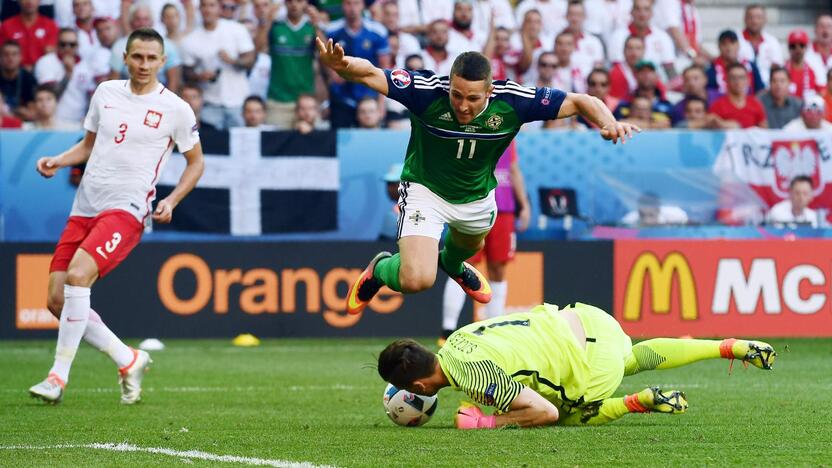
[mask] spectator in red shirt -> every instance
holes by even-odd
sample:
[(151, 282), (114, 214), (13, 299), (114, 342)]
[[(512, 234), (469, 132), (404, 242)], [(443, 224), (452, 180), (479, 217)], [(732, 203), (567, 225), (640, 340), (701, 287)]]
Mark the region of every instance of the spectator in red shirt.
[(22, 48), (22, 65), (30, 71), (39, 58), (47, 53), (55, 51), (57, 44), (58, 28), (55, 22), (51, 19), (38, 14), (39, 0), (20, 0), (21, 11), (19, 15), (14, 16), (0, 23), (0, 43), (10, 40), (18, 42)]
[(768, 128), (765, 112), (760, 102), (753, 96), (747, 94), (749, 79), (746, 67), (739, 63), (733, 63), (727, 67), (727, 93), (719, 98), (711, 105), (710, 113), (714, 115), (714, 120), (719, 128), (746, 128), (755, 127)]
[(805, 60), (806, 50), (809, 43), (809, 39), (808, 34), (804, 31), (799, 29), (791, 32), (788, 37), (789, 60), (787, 61), (786, 66), (791, 78), (791, 82), (790, 93), (804, 100), (812, 94), (816, 94), (819, 90), (816, 77), (812, 68)]
[(634, 68), (637, 63), (643, 59), (645, 50), (644, 41), (640, 36), (631, 36), (626, 39), (624, 47), (624, 53), (625, 61), (615, 63), (612, 67), (610, 73), (610, 89), (609, 94), (618, 99), (625, 99), (635, 90), (637, 85)]

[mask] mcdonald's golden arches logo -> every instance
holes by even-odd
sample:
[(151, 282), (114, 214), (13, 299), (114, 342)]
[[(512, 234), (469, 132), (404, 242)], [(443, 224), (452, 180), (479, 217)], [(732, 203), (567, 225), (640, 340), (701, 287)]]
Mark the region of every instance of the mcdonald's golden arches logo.
[(640, 317), (646, 281), (649, 277), (651, 288), (651, 310), (658, 314), (668, 314), (671, 310), (674, 277), (678, 278), (679, 300), (682, 320), (696, 320), (698, 316), (698, 310), (696, 286), (691, 269), (686, 258), (680, 252), (670, 252), (662, 262), (653, 252), (644, 252), (635, 259), (630, 270), (625, 291), (623, 317), (625, 321), (638, 321)]

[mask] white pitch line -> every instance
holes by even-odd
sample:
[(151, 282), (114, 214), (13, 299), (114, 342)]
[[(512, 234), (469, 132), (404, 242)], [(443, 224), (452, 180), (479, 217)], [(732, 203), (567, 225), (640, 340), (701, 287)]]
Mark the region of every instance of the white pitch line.
[(0, 450), (51, 450), (74, 449), (89, 449), (122, 452), (139, 452), (163, 455), (185, 459), (194, 459), (219, 462), (234, 463), (256, 466), (267, 466), (285, 468), (324, 468), (328, 465), (315, 465), (308, 462), (296, 462), (285, 460), (264, 459), (251, 457), (228, 455), (219, 455), (196, 450), (180, 451), (166, 448), (148, 447), (142, 447), (124, 443), (119, 444), (109, 443), (92, 443), (90, 444), (63, 444), (43, 446), (18, 445), (0, 446)]

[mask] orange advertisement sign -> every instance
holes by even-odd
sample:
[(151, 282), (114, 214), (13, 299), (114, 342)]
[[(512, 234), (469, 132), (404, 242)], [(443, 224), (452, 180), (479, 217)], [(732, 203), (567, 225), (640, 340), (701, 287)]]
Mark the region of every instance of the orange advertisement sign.
[(628, 334), (635, 337), (678, 336), (687, 335), (703, 337), (732, 335), (757, 337), (786, 336), (832, 336), (832, 243), (822, 240), (776, 241), (662, 241), (616, 240), (614, 251), (614, 315)]
[(34, 330), (57, 329), (59, 322), (47, 309), (47, 301), (49, 274), (50, 254), (21, 254), (16, 256), (16, 328), (20, 330)]
[[(506, 280), (508, 284), (508, 290), (505, 313), (525, 312), (544, 302), (544, 254), (540, 252), (516, 252), (513, 260), (509, 262), (506, 268)], [(474, 303), (474, 316), (481, 320), (484, 316), (482, 310), (484, 306), (478, 303)], [(483, 272), (487, 271), (486, 261), (482, 261), (475, 266)]]

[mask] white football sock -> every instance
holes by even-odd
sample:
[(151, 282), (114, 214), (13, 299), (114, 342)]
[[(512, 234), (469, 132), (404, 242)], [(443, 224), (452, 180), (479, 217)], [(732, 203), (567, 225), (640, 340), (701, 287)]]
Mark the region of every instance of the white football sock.
[(507, 281), (491, 281), (490, 283), (492, 291), (492, 297), (490, 302), (485, 305), (484, 310), (484, 314), (486, 319), (500, 316), (505, 314), (505, 308), (507, 296)]
[(131, 363), (133, 359), (133, 351), (118, 338), (103, 322), (101, 318), (94, 310), (90, 309), (89, 318), (86, 329), (83, 336), (84, 340), (97, 349), (108, 355), (116, 364), (120, 368), (124, 367)]
[(90, 288), (76, 286), (64, 285), (64, 304), (60, 319), (55, 358), (53, 366), (49, 373), (54, 373), (65, 382), (68, 382), (70, 368), (87, 325), (90, 308)]
[(443, 330), (456, 330), (460, 314), (465, 302), (466, 297), (465, 293), (456, 281), (448, 278), (445, 285), (443, 295), (443, 313), (442, 326)]

